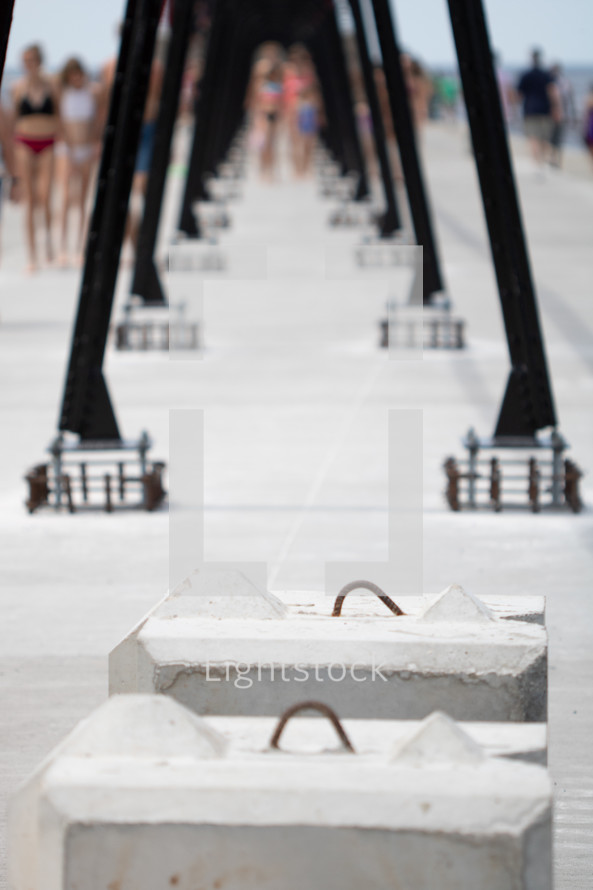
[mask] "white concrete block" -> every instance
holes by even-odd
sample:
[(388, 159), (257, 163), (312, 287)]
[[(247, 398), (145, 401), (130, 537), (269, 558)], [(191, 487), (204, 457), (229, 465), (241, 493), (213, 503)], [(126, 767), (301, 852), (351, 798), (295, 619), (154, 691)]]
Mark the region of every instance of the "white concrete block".
[(242, 572), (220, 569), (215, 571), (194, 572), (192, 576), (184, 580), (171, 594), (172, 598), (183, 596), (193, 597), (193, 613), (214, 619), (231, 617), (244, 619), (263, 618), (284, 618), (288, 612), (283, 602), (269, 592), (259, 589)]
[(422, 611), (421, 616), (424, 621), (443, 622), (488, 622), (494, 620), (494, 614), (485, 603), (458, 585), (451, 585), (440, 594)]
[[(545, 625), (545, 597), (536, 595), (509, 596), (499, 595), (485, 595), (479, 600), (496, 619), (519, 621)], [(283, 591), (275, 596), (286, 605), (298, 611), (305, 609), (311, 613), (326, 616), (331, 613), (332, 599), (321, 593), (309, 591)], [(343, 609), (344, 616), (367, 618), (372, 616), (385, 617), (385, 606), (373, 595), (365, 590), (349, 594)], [(438, 595), (409, 595), (397, 598), (405, 607), (406, 615), (419, 616), (427, 613), (430, 606), (436, 604), (449, 590), (464, 590), (458, 585), (451, 585)], [(184, 585), (190, 583), (193, 577), (185, 580)], [(176, 589), (181, 590), (182, 584)]]
[[(491, 756), (503, 757), (546, 766), (547, 761), (547, 725), (542, 723), (498, 723), (462, 722), (457, 724), (472, 739)], [(360, 753), (375, 754), (388, 750), (394, 750), (421, 725), (421, 721), (397, 720), (345, 719), (342, 723), (356, 751)], [(228, 745), (245, 752), (264, 749), (272, 736), (277, 723), (277, 718), (267, 717), (209, 716), (207, 720), (209, 726), (226, 739)], [(290, 723), (287, 733), (288, 742), (299, 751), (308, 752), (317, 751), (324, 741), (332, 741), (332, 733), (330, 729), (323, 731), (323, 724), (315, 717), (304, 716)]]
[(160, 603), (110, 654), (110, 692), (164, 692), (201, 714), (274, 715), (296, 702), (307, 698), (325, 701), (345, 717), (393, 719), (420, 719), (440, 708), (459, 721), (545, 721), (547, 693), (547, 641), (545, 629), (536, 619), (544, 615), (541, 599), (519, 601), (487, 598), (482, 602), (454, 587), (435, 597), (402, 597), (397, 600), (406, 615), (394, 616), (377, 597), (347, 596), (341, 617), (331, 617), (333, 601), (322, 595), (224, 596), (219, 586), (210, 594), (208, 577), (199, 573)]
[[(254, 721), (227, 718), (227, 739), (215, 730), (217, 720), (203, 720), (164, 696), (115, 696), (81, 724), (48, 758), (15, 798), (10, 811), (10, 880), (12, 890), (142, 890), (217, 888), (228, 890), (472, 890), (551, 890), (551, 790), (546, 771), (538, 766), (492, 757), (444, 715), (434, 714), (394, 746), (387, 722), (380, 724), (371, 749), (356, 751), (356, 734), (352, 732), (355, 754), (341, 748), (325, 719), (292, 720), (274, 751), (262, 738), (253, 746)], [(306, 728), (307, 746), (300, 748), (301, 721)], [(239, 743), (233, 740), (232, 727), (244, 727)]]

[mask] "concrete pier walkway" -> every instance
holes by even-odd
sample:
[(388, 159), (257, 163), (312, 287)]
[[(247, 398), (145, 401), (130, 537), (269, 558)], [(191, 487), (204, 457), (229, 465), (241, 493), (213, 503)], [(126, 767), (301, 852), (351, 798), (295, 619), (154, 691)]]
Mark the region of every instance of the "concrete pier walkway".
[[(230, 281), (223, 275), (204, 292), (203, 327), (206, 346), (201, 361), (173, 361), (164, 353), (119, 353), (109, 346), (105, 370), (123, 433), (132, 437), (147, 428), (155, 440), (153, 456), (169, 459), (168, 414), (170, 408), (205, 408), (205, 557), (209, 560), (267, 560), (273, 589), (321, 587), (324, 560), (385, 559), (387, 535), (387, 407), (424, 409), (424, 591), (434, 593), (455, 582), (477, 594), (545, 594), (550, 642), (550, 767), (555, 789), (556, 890), (587, 890), (593, 871), (593, 607), (591, 597), (593, 570), (593, 309), (592, 298), (593, 175), (579, 161), (539, 179), (519, 142), (515, 160), (561, 429), (585, 472), (583, 496), (588, 508), (580, 515), (518, 512), (451, 514), (443, 499), (442, 459), (461, 452), (460, 437), (473, 425), (482, 436), (492, 432), (508, 373), (507, 351), (473, 162), (463, 130), (435, 124), (424, 135), (424, 156), (447, 283), (456, 313), (468, 321), (468, 349), (458, 353), (425, 351), (422, 362), (391, 361), (377, 348), (379, 320), (388, 294), (378, 281), (335, 283), (325, 304), (318, 257), (324, 244), (348, 249), (359, 236), (353, 231), (332, 231), (325, 225), (333, 204), (320, 201), (315, 183), (284, 180), (271, 187), (250, 177), (241, 202), (231, 206), (233, 226), (221, 243), (268, 247), (268, 281)], [(81, 271), (50, 269), (25, 278), (21, 209), (3, 205), (0, 280), (0, 415), (3, 421), (0, 478), (0, 831), (3, 836), (5, 801), (16, 786), (74, 724), (107, 696), (107, 653), (168, 588), (168, 513), (26, 514), (24, 472), (41, 460), (55, 432)], [(115, 320), (126, 297), (126, 271), (118, 290)], [(168, 219), (180, 182), (171, 178)], [(0, 864), (0, 888), (6, 887), (4, 864)]]

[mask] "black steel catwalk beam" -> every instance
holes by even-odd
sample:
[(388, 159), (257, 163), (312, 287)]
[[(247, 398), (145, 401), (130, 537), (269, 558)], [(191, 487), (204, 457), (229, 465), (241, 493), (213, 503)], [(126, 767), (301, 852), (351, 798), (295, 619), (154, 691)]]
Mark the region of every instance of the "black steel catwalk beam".
[(372, 118), (374, 143), (379, 164), (386, 206), (386, 210), (379, 222), (381, 235), (386, 237), (402, 227), (396, 199), (393, 176), (387, 150), (386, 135), (374, 77), (373, 67), (370, 58), (362, 13), (359, 0), (349, 0), (355, 25), (356, 39), (367, 99)]
[(230, 148), (236, 135), (245, 121), (245, 99), (251, 64), (251, 51), (247, 52), (244, 43), (239, 39), (235, 30), (232, 42), (229, 46), (229, 61), (225, 86), (225, 95), (221, 94), (219, 113), (216, 123), (216, 137), (213, 143), (213, 152), (212, 161), (207, 166), (207, 173), (217, 174), (219, 166), (227, 156)]
[(199, 87), (199, 96), (196, 109), (192, 145), (188, 162), (188, 168), (178, 227), (180, 231), (193, 238), (200, 237), (199, 223), (193, 210), (193, 202), (205, 198), (202, 179), (205, 168), (205, 162), (209, 147), (208, 142), (211, 123), (216, 101), (216, 84), (219, 73), (219, 62), (227, 30), (225, 0), (215, 0), (211, 28), (207, 46), (204, 72)]
[(126, 222), (128, 204), (148, 87), (155, 40), (162, 4), (161, 0), (128, 0), (122, 31), (121, 44), (105, 133), (94, 208), (89, 228), (82, 282), (58, 429), (76, 433), (84, 440), (120, 440), (120, 434), (103, 375), (102, 367)]
[(485, 16), (481, 0), (448, 0), (462, 83), (499, 292), (512, 367), (494, 435), (498, 438), (534, 436), (536, 431), (557, 423), (534, 287), (509, 150), (506, 131)]
[(134, 271), (130, 293), (142, 298), (145, 305), (165, 305), (167, 301), (155, 264), (154, 255), (173, 136), (180, 95), (185, 62), (191, 33), (194, 5), (194, 0), (174, 0), (172, 28), (156, 125), (153, 150), (147, 185), (142, 222), (139, 230)]
[(329, 142), (335, 157), (341, 164), (343, 173), (354, 172), (359, 176), (355, 196), (356, 200), (362, 200), (369, 195), (368, 173), (354, 113), (354, 104), (350, 79), (342, 38), (338, 26), (334, 3), (329, 8), (325, 21), (317, 34), (309, 43), (318, 73), (328, 116), (329, 134)]
[(0, 82), (1, 82), (4, 69), (7, 48), (13, 16), (14, 0), (4, 0), (0, 5)]
[(377, 31), (380, 43), (385, 78), (409, 204), (417, 243), (423, 247), (423, 301), (426, 306), (432, 303), (435, 294), (443, 291), (443, 281), (431, 214), (417, 147), (415, 130), (403, 71), (401, 65), (399, 48), (389, 0), (372, 0)]
[(203, 136), (205, 143), (205, 153), (202, 174), (215, 174), (228, 149), (231, 136), (239, 127), (243, 116), (242, 111), (248, 83), (244, 78), (244, 73), (241, 69), (242, 45), (242, 23), (240, 17), (227, 15), (225, 36), (219, 51), (216, 68), (217, 74), (215, 89), (216, 98), (210, 119), (208, 133)]

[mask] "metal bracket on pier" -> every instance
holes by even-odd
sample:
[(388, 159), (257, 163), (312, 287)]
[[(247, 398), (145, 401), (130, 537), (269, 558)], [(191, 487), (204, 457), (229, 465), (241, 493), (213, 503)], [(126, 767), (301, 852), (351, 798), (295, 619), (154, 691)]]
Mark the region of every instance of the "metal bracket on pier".
[[(120, 351), (183, 350), (197, 350), (199, 346), (199, 326), (197, 322), (187, 320), (185, 316), (186, 307), (184, 303), (163, 306), (160, 310), (156, 307), (135, 306), (130, 302), (125, 308), (124, 319), (115, 326), (115, 348)], [(167, 313), (166, 317), (162, 317), (163, 308)]]
[(447, 479), (446, 498), (451, 510), (490, 508), (499, 513), (505, 507), (527, 506), (535, 514), (544, 509), (568, 509), (575, 513), (581, 512), (583, 506), (579, 492), (579, 483), (582, 473), (578, 466), (564, 455), (568, 445), (562, 436), (555, 430), (549, 437), (512, 437), (496, 439), (479, 439), (472, 428), (464, 439), (468, 457), (461, 461), (449, 456), (444, 464)]
[(148, 435), (145, 431), (138, 440), (69, 441), (60, 433), (48, 448), (52, 459), (49, 463), (37, 465), (25, 477), (29, 485), (29, 495), (26, 504), (30, 514), (47, 505), (59, 512), (63, 507), (72, 513), (82, 510), (104, 510), (108, 513), (121, 508), (139, 508), (149, 511), (157, 509), (165, 499), (163, 484), (164, 462), (149, 461), (148, 452), (152, 444)]

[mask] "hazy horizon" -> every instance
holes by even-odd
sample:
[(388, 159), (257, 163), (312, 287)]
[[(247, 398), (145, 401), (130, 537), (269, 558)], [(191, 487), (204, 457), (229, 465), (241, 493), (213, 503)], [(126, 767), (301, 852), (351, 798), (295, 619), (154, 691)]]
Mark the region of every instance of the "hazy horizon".
[[(20, 66), (20, 57), (23, 47), (37, 41), (44, 47), (48, 67), (55, 69), (71, 55), (79, 55), (90, 68), (95, 69), (117, 51), (117, 28), (125, 9), (125, 0), (104, 0), (99, 4), (70, 0), (16, 0), (13, 24), (8, 49), (6, 64), (11, 70)], [(486, 0), (485, 4), (493, 47), (499, 52), (504, 63), (515, 68), (526, 64), (529, 52), (534, 46), (541, 47), (548, 63), (559, 61), (567, 66), (586, 67), (593, 65), (593, 53), (590, 42), (593, 31), (593, 2), (587, 0), (511, 0)], [(446, 0), (397, 0), (394, 5), (400, 42), (405, 48), (431, 67), (453, 67), (456, 63)]]

